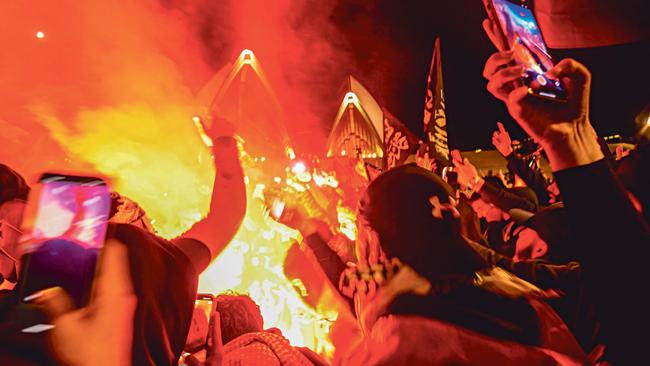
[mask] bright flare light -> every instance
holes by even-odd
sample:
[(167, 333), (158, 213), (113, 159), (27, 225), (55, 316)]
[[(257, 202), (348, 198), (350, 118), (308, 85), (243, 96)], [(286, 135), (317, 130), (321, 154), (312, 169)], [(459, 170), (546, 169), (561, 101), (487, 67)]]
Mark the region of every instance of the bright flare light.
[(213, 142), (211, 138), (209, 137), (204, 128), (201, 118), (198, 116), (194, 116), (193, 115), (192, 120), (199, 134), (202, 141), (207, 147), (211, 147), (213, 146)]
[(305, 346), (330, 359), (334, 351), (329, 335), (331, 325), (338, 317), (338, 312), (322, 303), (317, 311), (304, 302), (301, 296), (306, 296), (306, 290), (299, 279), (288, 279), (284, 271), (284, 262), (289, 250), (299, 234), (270, 218), (264, 206), (262, 197), (263, 185), (257, 184), (253, 190), (249, 184), (247, 214), (236, 237), (200, 276), (199, 291), (217, 294), (230, 290), (248, 294), (260, 307), (264, 320), (264, 328), (279, 327), (294, 346)]
[(38, 31), (37, 33), (36, 31), (36, 36), (38, 39), (42, 39), (46, 36), (45, 35), (42, 31)]
[(291, 170), (296, 175), (304, 173), (306, 171), (306, 167), (304, 163), (302, 162), (296, 162), (293, 166)]

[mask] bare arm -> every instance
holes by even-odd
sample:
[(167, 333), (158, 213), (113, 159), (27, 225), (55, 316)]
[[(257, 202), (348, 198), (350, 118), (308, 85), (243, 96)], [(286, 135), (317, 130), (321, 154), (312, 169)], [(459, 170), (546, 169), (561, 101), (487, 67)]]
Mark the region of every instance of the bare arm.
[(207, 217), (195, 224), (192, 228), (182, 235), (183, 238), (195, 239), (205, 244), (209, 250), (211, 260), (217, 256), (233, 238), (237, 232), (246, 212), (246, 193), (244, 181), (244, 174), (238, 157), (238, 153), (235, 138), (223, 136), (213, 139), (212, 152), (216, 171), (210, 207)]

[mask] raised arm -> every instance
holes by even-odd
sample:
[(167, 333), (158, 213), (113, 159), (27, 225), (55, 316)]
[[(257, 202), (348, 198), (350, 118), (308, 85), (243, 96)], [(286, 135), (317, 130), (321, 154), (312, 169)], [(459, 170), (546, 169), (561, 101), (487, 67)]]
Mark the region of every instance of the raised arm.
[(210, 207), (207, 217), (195, 224), (190, 230), (183, 234), (181, 238), (188, 238), (200, 241), (209, 249), (211, 259), (215, 258), (233, 238), (237, 232), (246, 212), (246, 190), (244, 182), (244, 174), (239, 159), (239, 154), (236, 141), (233, 135), (233, 130), (226, 121), (216, 120), (209, 133), (213, 141), (212, 152), (216, 171)]
[(549, 196), (547, 190), (546, 180), (541, 171), (532, 169), (519, 154), (515, 153), (512, 147), (512, 142), (509, 134), (501, 122), (497, 122), (498, 130), (493, 132), (492, 143), (499, 152), (507, 161), (509, 170), (520, 177), (536, 194), (541, 205), (549, 205)]
[(506, 189), (485, 181), (482, 177), (480, 177), (477, 170), (467, 158), (462, 158), (458, 150), (453, 150), (451, 155), (453, 164), (458, 175), (458, 181), (461, 186), (466, 187), (477, 193), (486, 201), (494, 205), (503, 211), (507, 211), (514, 208), (518, 208), (533, 212), (537, 210), (536, 204), (525, 198), (511, 192)]
[[(559, 62), (549, 73), (553, 77), (560, 79), (567, 89), (568, 99), (566, 103), (555, 103), (537, 99), (529, 95), (526, 87), (518, 87), (509, 92), (505, 100), (510, 113), (526, 132), (540, 143), (546, 152), (552, 169), (562, 192), (565, 205), (574, 231), (588, 295), (595, 306), (602, 323), (602, 334), (608, 349), (606, 359), (614, 364), (634, 364), (644, 357), (644, 340), (637, 335), (646, 331), (646, 325), (650, 320), (647, 309), (650, 305), (646, 297), (638, 294), (647, 286), (644, 273), (650, 246), (650, 232), (628, 198), (624, 190), (606, 163), (589, 118), (589, 102), (591, 75), (584, 66), (571, 59), (566, 59)], [(504, 78), (495, 76), (489, 82), (500, 84)], [(504, 90), (503, 86), (495, 85), (493, 90)]]

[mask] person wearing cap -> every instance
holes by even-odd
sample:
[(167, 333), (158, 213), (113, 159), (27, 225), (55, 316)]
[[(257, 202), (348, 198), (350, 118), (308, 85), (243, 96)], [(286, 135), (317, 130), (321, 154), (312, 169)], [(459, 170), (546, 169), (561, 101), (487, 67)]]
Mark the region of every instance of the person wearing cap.
[[(491, 266), (474, 250), (462, 233), (461, 215), (452, 188), (437, 175), (414, 165), (405, 165), (386, 172), (371, 182), (359, 205), (359, 245), (365, 246), (369, 265), (379, 262), (392, 269), (386, 272), (378, 287), (357, 286), (356, 296), (359, 321), (366, 335), (343, 359), (342, 364), (433, 364), (454, 361), (475, 364), (533, 364), (553, 363), (558, 354), (576, 361), (585, 359), (585, 355), (567, 327), (545, 301), (552, 295), (502, 269)], [(551, 341), (546, 326), (551, 324), (560, 331)]]
[[(154, 234), (142, 209), (136, 203), (114, 194), (111, 215), (117, 222), (109, 222), (105, 241), (118, 241), (126, 247), (129, 261), (128, 267), (133, 274), (133, 287), (137, 300), (137, 307), (133, 321), (132, 347), (130, 360), (133, 365), (176, 365), (180, 356), (190, 327), (198, 283), (198, 276), (225, 247), (235, 235), (246, 212), (246, 195), (243, 172), (239, 159), (239, 153), (233, 127), (227, 121), (219, 121), (214, 123), (209, 133), (212, 138), (213, 161), (217, 169), (214, 181), (209, 214), (178, 238), (167, 240)], [(52, 356), (43, 339), (48, 335), (42, 333), (37, 345), (24, 345), (25, 339), (16, 336), (20, 330), (0, 326), (0, 354), (18, 352), (23, 359), (38, 364), (50, 364)], [(11, 325), (12, 312), (0, 312), (0, 325)], [(31, 352), (20, 352), (27, 347)]]

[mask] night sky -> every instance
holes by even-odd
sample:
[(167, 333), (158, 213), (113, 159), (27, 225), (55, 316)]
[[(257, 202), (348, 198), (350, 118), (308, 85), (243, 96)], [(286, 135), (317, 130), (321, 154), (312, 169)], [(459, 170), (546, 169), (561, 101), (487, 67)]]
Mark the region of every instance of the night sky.
[[(485, 60), (495, 50), (484, 33), (481, 24), (485, 14), (481, 0), (427, 1), (406, 1), (383, 0), (375, 2), (356, 0), (341, 0), (332, 16), (333, 23), (344, 34), (356, 60), (356, 69), (353, 73), (365, 84), (379, 101), (415, 132), (423, 136), (421, 124), (424, 89), (435, 37), (441, 37), (442, 49), (442, 62), (447, 108), (448, 128), (450, 147), (465, 150), (480, 148), (491, 148), (491, 135), (497, 121), (502, 121), (515, 137), (524, 137), (523, 133), (508, 115), (505, 106), (490, 95), (485, 88), (486, 82), (482, 75)], [(650, 41), (640, 43), (617, 46), (570, 50), (550, 50), (556, 60), (566, 56), (574, 57), (588, 66), (593, 74), (592, 100), (592, 121), (600, 135), (615, 134), (630, 135), (634, 117), (650, 99), (650, 77), (646, 71), (650, 52)]]

